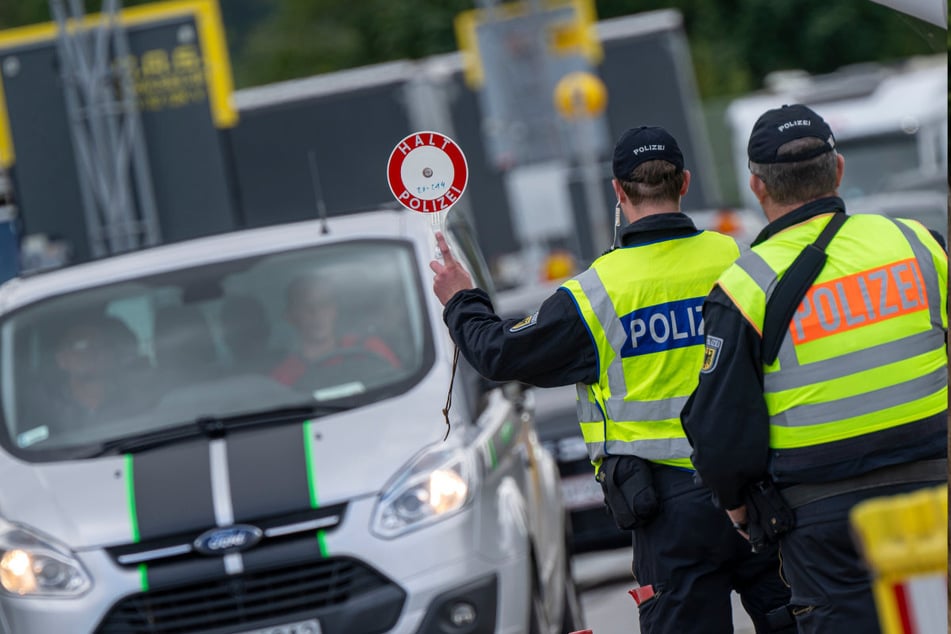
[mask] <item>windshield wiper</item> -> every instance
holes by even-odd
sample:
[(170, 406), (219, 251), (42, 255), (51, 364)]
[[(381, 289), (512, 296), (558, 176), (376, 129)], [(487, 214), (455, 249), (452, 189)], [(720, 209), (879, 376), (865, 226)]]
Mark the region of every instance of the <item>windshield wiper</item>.
[(201, 416), (188, 422), (137, 435), (102, 442), (86, 457), (90, 458), (113, 454), (134, 453), (196, 437), (221, 438), (231, 431), (280, 424), (300, 422), (351, 409), (353, 404), (307, 404), (309, 405), (284, 407), (268, 410), (247, 412), (226, 416)]

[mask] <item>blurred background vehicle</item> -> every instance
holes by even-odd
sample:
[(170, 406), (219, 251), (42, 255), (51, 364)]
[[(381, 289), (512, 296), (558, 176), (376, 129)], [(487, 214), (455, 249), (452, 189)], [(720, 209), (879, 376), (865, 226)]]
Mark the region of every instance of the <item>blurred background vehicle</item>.
[(938, 188), (933, 189), (920, 189), (898, 190), (856, 197), (850, 200), (848, 209), (850, 213), (874, 213), (886, 215), (895, 218), (907, 218), (920, 222), (926, 227), (938, 233), (947, 241), (948, 203), (947, 193)]

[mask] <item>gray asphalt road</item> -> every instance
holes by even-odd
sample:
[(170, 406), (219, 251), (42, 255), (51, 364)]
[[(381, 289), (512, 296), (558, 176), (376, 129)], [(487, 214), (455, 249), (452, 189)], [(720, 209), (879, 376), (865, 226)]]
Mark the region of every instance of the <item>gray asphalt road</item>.
[[(596, 634), (640, 634), (640, 629), (637, 619), (636, 605), (627, 591), (635, 586), (630, 572), (631, 554), (629, 547), (622, 549), (577, 555), (573, 561), (574, 575), (579, 588), (586, 619), (585, 626)], [(734, 634), (755, 634), (748, 616), (741, 607), (738, 596), (734, 593)]]

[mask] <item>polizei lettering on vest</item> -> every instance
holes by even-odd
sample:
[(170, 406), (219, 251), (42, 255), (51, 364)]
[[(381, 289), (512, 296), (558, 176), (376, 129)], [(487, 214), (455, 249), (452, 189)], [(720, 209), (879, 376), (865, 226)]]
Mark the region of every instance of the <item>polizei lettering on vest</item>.
[(702, 345), (704, 341), (702, 314), (703, 297), (659, 304), (639, 309), (620, 318), (622, 325), (627, 336), (621, 351), (622, 357), (629, 357), (693, 345)]
[(790, 327), (791, 335), (795, 344), (804, 343), (929, 308), (928, 299), (917, 261), (913, 258), (815, 285), (807, 292), (793, 317)]

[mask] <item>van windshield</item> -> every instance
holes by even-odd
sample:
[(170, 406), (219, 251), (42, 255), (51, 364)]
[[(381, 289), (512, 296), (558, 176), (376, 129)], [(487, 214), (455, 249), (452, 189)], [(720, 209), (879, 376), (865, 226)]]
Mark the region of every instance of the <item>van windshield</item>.
[(312, 403), (316, 407), (344, 402), (357, 407), (403, 392), (420, 378), (433, 361), (432, 342), (421, 289), (419, 270), (410, 243), (392, 240), (361, 240), (212, 264), (87, 289), (39, 302), (12, 313), (0, 325), (0, 389), (6, 446), (27, 457), (51, 451), (58, 455), (85, 455), (84, 449), (204, 418), (223, 417)]

